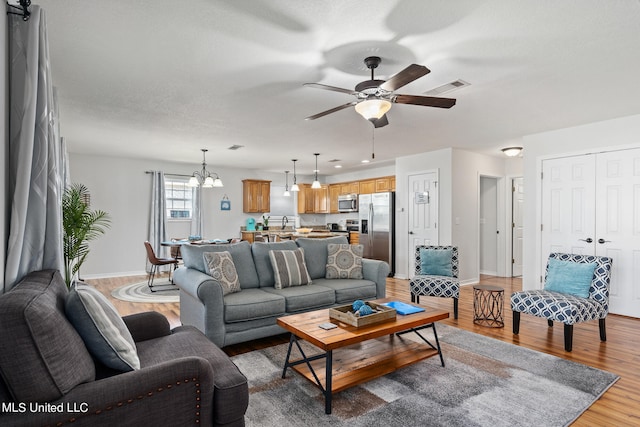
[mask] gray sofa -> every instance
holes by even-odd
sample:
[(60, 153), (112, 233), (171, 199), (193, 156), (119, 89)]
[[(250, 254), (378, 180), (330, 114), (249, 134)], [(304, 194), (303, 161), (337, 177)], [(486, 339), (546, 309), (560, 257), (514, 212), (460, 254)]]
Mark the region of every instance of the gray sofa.
[(33, 272), (10, 291), (0, 296), (0, 406), (0, 426), (68, 425), (91, 426), (179, 426), (196, 425), (243, 426), (248, 402), (247, 380), (225, 353), (193, 327), (183, 326), (170, 330), (167, 319), (159, 313), (150, 312), (127, 316), (123, 319), (135, 342), (141, 369), (120, 373), (107, 368), (92, 358), (83, 341), (65, 315), (65, 301), (69, 292), (59, 272), (52, 270)]
[[(341, 236), (324, 239), (302, 238), (292, 241), (270, 243), (262, 242), (249, 243), (245, 241), (233, 244), (213, 245), (186, 245), (181, 249), (184, 265), (174, 272), (174, 281), (180, 288), (180, 315), (183, 325), (192, 325), (200, 330), (219, 347), (284, 333), (283, 329), (276, 324), (276, 319), (285, 315), (352, 303), (356, 299), (370, 300), (385, 297), (386, 281), (390, 268), (386, 262), (368, 259), (362, 259), (364, 279), (326, 279), (327, 247), (330, 243), (347, 244), (347, 238)], [(274, 288), (274, 274), (268, 254), (272, 250), (294, 250), (299, 247), (304, 248), (305, 261), (313, 284), (279, 289)], [(242, 291), (224, 296), (221, 285), (206, 273), (203, 257), (204, 252), (230, 251), (237, 271)]]

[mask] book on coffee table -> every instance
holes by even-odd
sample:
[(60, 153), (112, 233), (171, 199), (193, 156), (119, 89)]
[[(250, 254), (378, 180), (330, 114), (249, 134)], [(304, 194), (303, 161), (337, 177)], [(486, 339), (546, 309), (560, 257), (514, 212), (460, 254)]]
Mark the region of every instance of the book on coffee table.
[(392, 302), (382, 303), (390, 308), (394, 308), (398, 314), (402, 315), (406, 315), (425, 311), (425, 309), (421, 307), (413, 305), (398, 301), (390, 301)]

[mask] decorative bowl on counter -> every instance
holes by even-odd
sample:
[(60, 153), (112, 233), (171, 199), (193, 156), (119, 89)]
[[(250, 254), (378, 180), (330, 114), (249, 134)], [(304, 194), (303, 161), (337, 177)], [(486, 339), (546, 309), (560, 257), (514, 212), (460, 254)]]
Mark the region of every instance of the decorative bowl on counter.
[(298, 228), (297, 227), (296, 232), (302, 234), (307, 234), (311, 232), (313, 230), (310, 228)]

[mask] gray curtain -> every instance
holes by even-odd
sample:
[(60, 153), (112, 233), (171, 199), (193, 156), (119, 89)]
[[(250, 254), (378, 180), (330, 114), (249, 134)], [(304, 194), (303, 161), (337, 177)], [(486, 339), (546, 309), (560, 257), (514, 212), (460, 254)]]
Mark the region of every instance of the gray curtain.
[(193, 205), (192, 216), (190, 231), (190, 236), (199, 236), (204, 239), (203, 232), (203, 223), (201, 211), (202, 205), (202, 186), (192, 188), (192, 201)]
[[(152, 187), (148, 239), (157, 257), (164, 257), (162, 244), (160, 243), (167, 240), (166, 225), (166, 206), (165, 183), (164, 173), (161, 171), (152, 171)], [(147, 258), (146, 269), (148, 273), (151, 267)]]
[(9, 204), (9, 231), (3, 291), (8, 291), (24, 276), (31, 271), (50, 268), (62, 270), (63, 266), (61, 213), (63, 150), (58, 129), (56, 105), (51, 79), (46, 20), (44, 11), (34, 4), (30, 20), (26, 22), (19, 16), (9, 14), (10, 102), (10, 128), (8, 194)]

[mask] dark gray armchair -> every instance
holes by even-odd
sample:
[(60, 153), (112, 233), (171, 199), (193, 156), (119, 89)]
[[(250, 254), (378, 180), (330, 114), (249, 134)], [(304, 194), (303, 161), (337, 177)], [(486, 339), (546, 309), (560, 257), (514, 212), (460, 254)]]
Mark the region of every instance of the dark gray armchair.
[(57, 271), (48, 270), (31, 273), (13, 289), (0, 297), (0, 403), (3, 409), (0, 413), (0, 425), (20, 426), (73, 424), (83, 426), (198, 425), (243, 426), (248, 400), (248, 389), (246, 379), (224, 352), (193, 327), (177, 327), (171, 331), (165, 316), (152, 312), (123, 317), (135, 342), (140, 362), (140, 369), (122, 373), (108, 369), (93, 359), (76, 331), (65, 315), (66, 285)]

